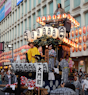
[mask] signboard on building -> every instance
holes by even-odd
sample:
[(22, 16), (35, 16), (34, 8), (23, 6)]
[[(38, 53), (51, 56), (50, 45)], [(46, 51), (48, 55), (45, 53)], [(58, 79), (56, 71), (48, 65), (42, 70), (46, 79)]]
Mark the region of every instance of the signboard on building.
[(0, 11), (0, 22), (4, 19), (5, 15), (5, 6), (3, 6)]
[(22, 1), (24, 0), (17, 0), (17, 7)]
[(5, 1), (6, 0), (2, 0), (0, 4), (0, 8), (2, 5)]
[(36, 71), (36, 87), (42, 87), (43, 85), (43, 65), (41, 64), (37, 64)]
[(11, 11), (11, 0), (8, 0), (5, 5), (5, 18)]

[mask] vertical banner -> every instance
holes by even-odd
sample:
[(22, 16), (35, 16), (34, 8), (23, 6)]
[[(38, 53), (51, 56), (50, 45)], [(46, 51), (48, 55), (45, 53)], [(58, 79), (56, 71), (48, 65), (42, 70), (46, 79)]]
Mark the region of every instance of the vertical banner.
[(37, 64), (36, 71), (36, 87), (42, 87), (43, 85), (43, 65), (41, 64)]
[(11, 0), (8, 0), (5, 5), (5, 16), (7, 16), (11, 11)]
[[(0, 43), (0, 55), (2, 53), (3, 47), (3, 43)], [(2, 66), (2, 63), (0, 63), (0, 66)]]

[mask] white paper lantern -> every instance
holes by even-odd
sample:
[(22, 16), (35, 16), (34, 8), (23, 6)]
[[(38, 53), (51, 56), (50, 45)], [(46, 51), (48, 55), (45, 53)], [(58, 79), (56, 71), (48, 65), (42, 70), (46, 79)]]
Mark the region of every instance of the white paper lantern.
[(37, 38), (38, 38), (42, 37), (43, 33), (42, 28), (39, 28), (35, 31), (37, 31)]
[(24, 35), (24, 39), (28, 41), (28, 34), (30, 31), (29, 30), (25, 30)]
[(59, 35), (59, 32), (57, 28), (53, 28), (52, 36), (55, 40)]
[(31, 33), (32, 32), (28, 31), (28, 40), (30, 43), (31, 39)]
[(33, 63), (29, 63), (28, 66), (28, 72), (32, 72), (32, 69)]
[(24, 72), (28, 72), (28, 64), (30, 63), (24, 63), (24, 67), (23, 65), (24, 69)]
[(48, 34), (46, 34), (50, 37), (52, 37), (53, 27), (48, 27)]
[(43, 35), (47, 35), (48, 33), (48, 27), (46, 26), (44, 27), (43, 28)]
[(61, 40), (66, 37), (66, 28), (64, 26), (60, 26), (58, 29), (59, 33), (58, 38)]
[(19, 66), (19, 71), (22, 72), (24, 71), (24, 63), (20, 63)]
[(33, 41), (37, 39), (37, 31), (32, 31), (31, 34), (31, 41)]
[(48, 63), (43, 63), (43, 72), (48, 72)]
[(19, 72), (19, 63), (15, 63), (15, 71), (18, 72)]

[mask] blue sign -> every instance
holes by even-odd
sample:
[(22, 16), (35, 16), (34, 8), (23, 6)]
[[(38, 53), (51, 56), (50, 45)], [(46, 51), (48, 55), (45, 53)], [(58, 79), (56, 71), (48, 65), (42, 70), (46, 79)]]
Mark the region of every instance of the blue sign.
[(5, 15), (5, 7), (4, 5), (0, 11), (0, 22), (4, 19)]
[(22, 1), (24, 0), (17, 0), (17, 7)]

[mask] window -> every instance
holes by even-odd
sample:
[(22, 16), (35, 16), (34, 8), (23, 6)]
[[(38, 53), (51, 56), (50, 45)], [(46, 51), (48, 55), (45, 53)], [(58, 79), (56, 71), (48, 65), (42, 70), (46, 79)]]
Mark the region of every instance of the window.
[(13, 40), (14, 38), (14, 27), (13, 29)]
[(17, 27), (15, 27), (15, 39), (17, 36)]
[(31, 17), (29, 17), (29, 30), (31, 30)]
[(9, 30), (8, 32), (8, 41), (10, 41)]
[(23, 21), (21, 24), (21, 33), (22, 31), (21, 35), (23, 35)]
[(35, 15), (34, 13), (33, 15), (33, 29), (35, 29), (36, 20)]
[(29, 12), (31, 9), (31, 0), (29, 0)]
[(20, 45), (19, 46), (19, 41), (18, 44), (18, 49)]
[(33, 0), (33, 8), (36, 7), (36, 0)]
[(53, 3), (52, 1), (49, 5), (49, 13), (52, 17), (53, 13)]
[(70, 0), (65, 0), (65, 12), (68, 12), (70, 9)]
[(22, 6), (22, 18), (24, 14), (23, 13), (23, 3)]
[(86, 13), (85, 14), (85, 25), (88, 25), (88, 12)]
[(25, 3), (25, 14), (27, 14), (27, 0)]
[(61, 3), (61, 0), (56, 0), (56, 5), (59, 3)]
[(43, 16), (47, 16), (47, 7), (45, 5), (43, 8)]
[(27, 18), (25, 21), (25, 31), (27, 28)]
[(80, 5), (80, 0), (74, 0), (74, 8), (75, 8)]
[(20, 24), (18, 24), (18, 38), (20, 35)]
[[(38, 17), (41, 17), (41, 10), (39, 10), (38, 13)], [(41, 24), (38, 24), (38, 28), (40, 25)]]
[(41, 3), (41, 0), (38, 0), (38, 4)]
[(85, 2), (88, 2), (88, 0), (85, 0)]
[(14, 22), (14, 11), (13, 13), (13, 24)]
[(19, 8), (19, 15), (18, 16), (20, 20), (20, 6)]
[(16, 11), (16, 22), (17, 20), (17, 9)]

